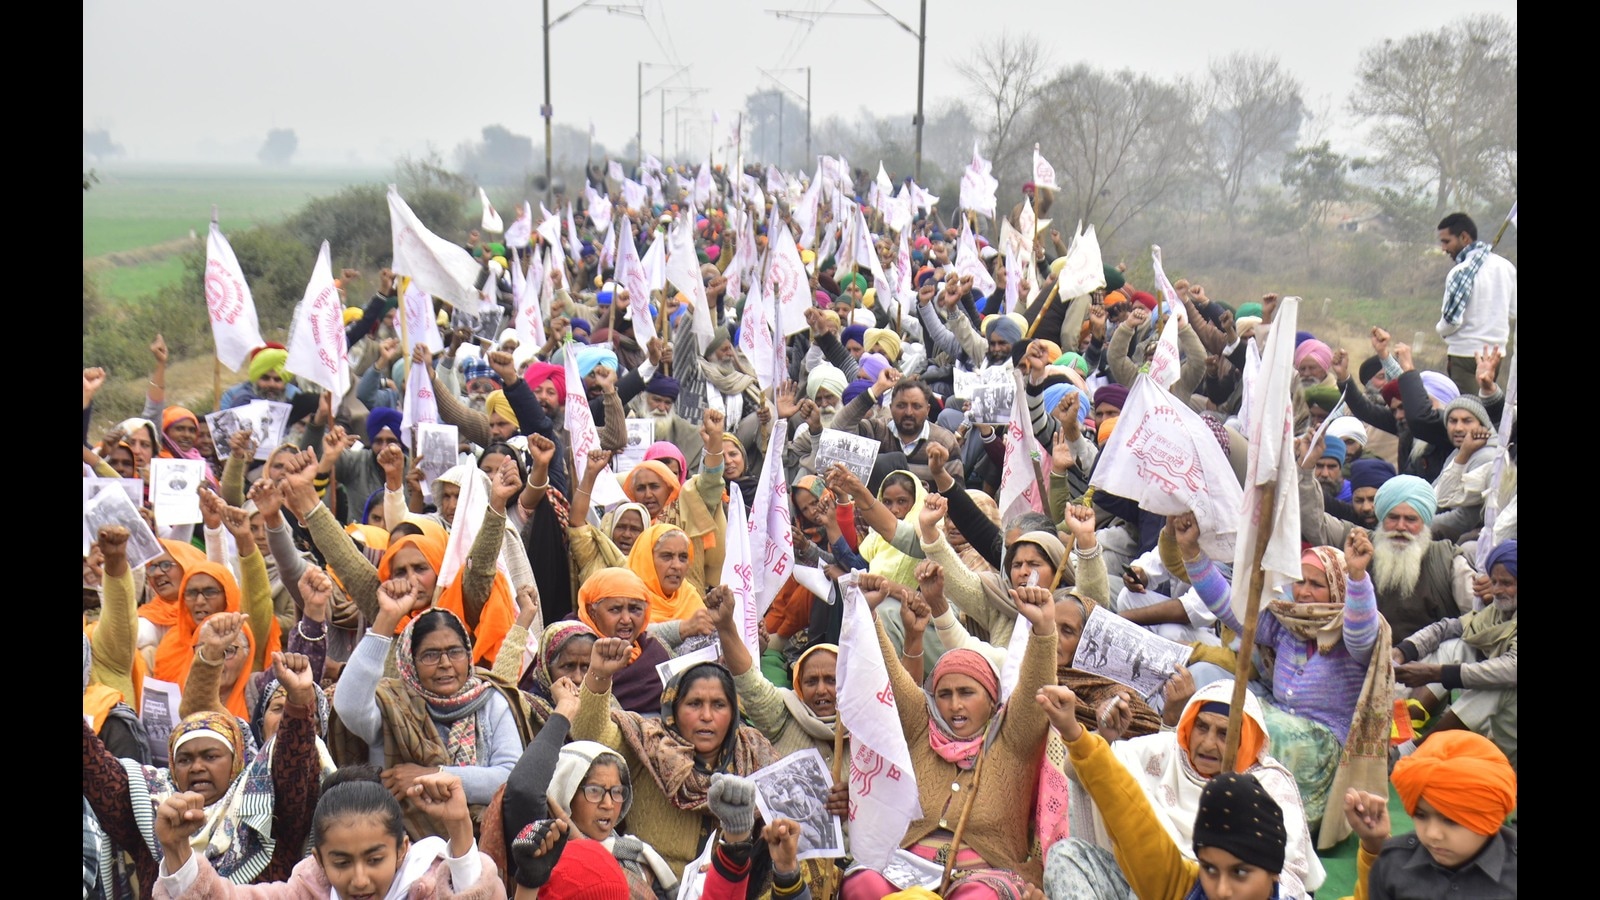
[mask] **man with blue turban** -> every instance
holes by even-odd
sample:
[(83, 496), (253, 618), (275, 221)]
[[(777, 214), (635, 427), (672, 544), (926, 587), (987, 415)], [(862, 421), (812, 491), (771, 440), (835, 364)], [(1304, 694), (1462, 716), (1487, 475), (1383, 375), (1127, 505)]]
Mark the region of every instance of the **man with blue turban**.
[(1433, 489), (1423, 478), (1402, 474), (1384, 482), (1374, 496), (1374, 512), (1379, 528), (1373, 539), (1374, 557), (1371, 568), (1380, 612), (1390, 625), (1396, 645), (1428, 625), (1472, 611), (1474, 605), (1472, 586), (1474, 573), (1466, 556), (1452, 541), (1434, 540), (1430, 528), (1438, 507)]
[[(1467, 729), (1491, 739), (1516, 764), (1517, 730), (1517, 540), (1498, 543), (1486, 559), (1486, 573), (1475, 578), (1474, 590), (1486, 605), (1481, 609), (1431, 624), (1393, 646), (1396, 680), (1414, 689), (1408, 702), (1414, 720), (1423, 725), (1437, 718), (1432, 730)], [(1451, 691), (1461, 691), (1453, 703)]]

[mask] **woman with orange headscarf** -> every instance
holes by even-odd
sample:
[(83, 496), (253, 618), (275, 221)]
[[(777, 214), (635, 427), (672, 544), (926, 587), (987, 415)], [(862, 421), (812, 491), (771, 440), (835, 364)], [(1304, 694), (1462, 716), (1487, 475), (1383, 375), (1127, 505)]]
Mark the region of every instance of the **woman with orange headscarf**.
[(196, 414), (185, 408), (173, 406), (164, 408), (161, 415), (162, 447), (158, 457), (165, 459), (183, 459), (200, 461), (205, 464), (203, 471), (208, 483), (215, 490), (221, 488), (217, 478), (197, 445), (200, 433), (200, 422)]
[[(199, 651), (196, 645), (200, 625), (210, 614), (244, 612), (248, 615), (250, 655), (243, 675), (263, 670), (271, 653), (281, 650), (279, 628), (273, 609), (270, 585), (264, 561), (251, 536), (247, 517), (242, 510), (230, 507), (224, 516), (224, 523), (240, 549), (239, 563), (245, 586), (243, 594), (226, 565), (205, 560), (186, 567), (178, 592), (180, 608), (176, 623), (165, 635), (156, 650), (154, 674), (160, 680), (184, 684)], [(241, 692), (235, 713), (248, 720), (249, 710)]]
[(137, 645), (140, 651), (147, 651), (146, 665), (153, 667), (155, 650), (169, 631), (177, 624), (184, 608), (179, 588), (188, 569), (207, 560), (205, 553), (189, 543), (168, 539), (159, 539), (165, 553), (144, 566), (144, 582), (147, 589), (147, 597), (137, 610), (139, 619)]
[(694, 587), (687, 576), (697, 552), (687, 534), (679, 526), (659, 523), (649, 527), (635, 542), (627, 558), (627, 567), (641, 579), (647, 590), (653, 618), (659, 622), (677, 622), (689, 619), (697, 612), (705, 609), (701, 592)]
[[(580, 620), (602, 637), (612, 637), (631, 641), (628, 664), (613, 677), (613, 694), (622, 708), (643, 714), (660, 712), (661, 683), (655, 667), (673, 655), (647, 631), (651, 621), (657, 617), (651, 590), (644, 578), (627, 568), (612, 567), (600, 569), (586, 581), (579, 593), (577, 611)], [(634, 546), (644, 543), (649, 531)]]
[(705, 446), (703, 472), (683, 482), (661, 460), (646, 460), (629, 471), (621, 486), (630, 500), (643, 505), (650, 514), (654, 523), (672, 525), (684, 533), (694, 546), (693, 559), (686, 572), (686, 579), (699, 595), (719, 582), (725, 551), (719, 537), (727, 530), (723, 470), (723, 413), (707, 409), (699, 430)]

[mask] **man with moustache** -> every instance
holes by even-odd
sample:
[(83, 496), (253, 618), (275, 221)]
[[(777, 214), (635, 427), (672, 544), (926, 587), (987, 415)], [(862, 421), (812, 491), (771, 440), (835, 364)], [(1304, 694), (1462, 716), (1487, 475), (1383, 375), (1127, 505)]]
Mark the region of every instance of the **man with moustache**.
[[(1517, 540), (1498, 543), (1486, 559), (1487, 574), (1476, 578), (1473, 589), (1488, 605), (1481, 609), (1431, 624), (1396, 644), (1392, 650), (1396, 680), (1414, 689), (1407, 705), (1416, 704), (1427, 720), (1438, 717), (1430, 733), (1451, 729), (1467, 729), (1492, 739), (1516, 766), (1517, 729)], [(1451, 690), (1462, 691), (1452, 704)]]
[(1374, 512), (1380, 528), (1375, 535), (1372, 571), (1380, 612), (1389, 623), (1396, 645), (1440, 620), (1459, 616), (1473, 609), (1473, 580), (1476, 574), (1462, 551), (1450, 541), (1432, 539), (1430, 528), (1437, 507), (1432, 486), (1416, 476), (1400, 475), (1385, 482), (1374, 495)]
[(677, 414), (675, 409), (682, 387), (677, 379), (657, 372), (645, 385), (643, 391), (643, 413), (654, 422), (654, 440), (671, 442), (682, 452), (691, 470), (698, 471), (704, 450), (698, 427)]

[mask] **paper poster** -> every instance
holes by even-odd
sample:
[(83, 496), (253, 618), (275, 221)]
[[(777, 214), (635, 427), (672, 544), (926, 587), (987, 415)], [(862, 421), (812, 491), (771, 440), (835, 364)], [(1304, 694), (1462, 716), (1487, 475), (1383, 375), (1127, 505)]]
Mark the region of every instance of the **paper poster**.
[(652, 418), (647, 419), (633, 418), (625, 421), (628, 436), (625, 448), (613, 456), (611, 463), (612, 470), (619, 475), (623, 475), (643, 461), (648, 449), (655, 440), (655, 430), (656, 420)]
[(255, 422), (260, 423), (253, 429), (258, 438), (254, 459), (265, 461), (278, 446), (284, 444), (291, 407), (289, 403), (261, 400), (254, 400), (235, 410), (241, 410)]
[(770, 823), (779, 817), (795, 820), (800, 826), (799, 859), (845, 857), (844, 839), (839, 818), (828, 813), (826, 805), (833, 778), (822, 755), (814, 746), (784, 757), (776, 762), (751, 773), (749, 777), (756, 783), (758, 808), (765, 822)]
[(1158, 694), (1178, 664), (1184, 663), (1190, 657), (1191, 647), (1161, 637), (1102, 607), (1096, 607), (1087, 621), (1075, 656), (1074, 667), (1127, 685), (1147, 701)]
[(663, 686), (675, 675), (697, 664), (708, 662), (717, 662), (720, 658), (720, 647), (713, 636), (713, 644), (680, 655), (658, 664), (656, 668)]
[[(104, 524), (122, 524), (118, 522), (103, 521), (92, 529), (87, 513), (90, 502), (102, 491), (118, 488), (126, 495), (133, 508), (135, 516), (143, 526), (143, 520), (137, 511), (143, 501), (143, 482), (139, 479), (85, 477), (83, 481), (83, 500), (85, 512), (83, 527), (83, 555), (88, 556), (92, 545), (98, 538), (99, 527)], [(159, 546), (156, 555), (160, 555)]]
[(816, 471), (824, 476), (835, 463), (840, 463), (857, 476), (863, 484), (868, 482), (877, 459), (881, 453), (882, 444), (878, 440), (832, 428), (823, 430), (817, 438), (815, 456)]
[(181, 689), (174, 683), (148, 677), (144, 678), (140, 716), (146, 730), (153, 763), (159, 767), (169, 766), (168, 749), (169, 737), (173, 729), (180, 723)]
[(417, 462), (424, 475), (424, 483), (429, 485), (451, 468), (458, 464), (459, 435), (457, 426), (432, 423), (422, 423), (417, 426)]
[(202, 522), (198, 491), (199, 486), (204, 482), (206, 461), (198, 460), (153, 458), (150, 464), (150, 499), (157, 524), (164, 527)]
[(241, 431), (253, 433), (259, 424), (259, 420), (252, 420), (241, 406), (212, 413), (204, 416), (212, 438), (218, 460), (227, 460), (231, 454), (231, 437)]

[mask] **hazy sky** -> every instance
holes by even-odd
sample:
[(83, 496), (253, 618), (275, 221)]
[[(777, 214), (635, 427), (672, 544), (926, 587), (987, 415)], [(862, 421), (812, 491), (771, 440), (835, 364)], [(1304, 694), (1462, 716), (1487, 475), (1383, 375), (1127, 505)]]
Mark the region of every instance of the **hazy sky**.
[[(444, 154), (495, 122), (543, 144), (541, 0), (496, 4), (387, 0), (284, 0), (246, 5), (197, 0), (83, 1), (83, 127), (106, 128), (132, 161), (251, 162), (270, 127), (292, 127), (300, 140), (296, 162), (385, 168), (394, 157), (432, 144)], [(757, 68), (811, 66), (814, 123), (836, 112), (852, 118), (861, 106), (910, 120), (916, 97), (916, 40), (862, 0), (599, 0), (551, 30), (554, 121), (584, 128), (592, 121), (600, 141), (619, 151), (636, 130), (637, 61), (692, 66), (674, 84), (707, 89), (679, 113), (707, 123), (717, 109), (727, 129), (749, 93), (769, 83)], [(925, 105), (930, 112), (967, 89), (953, 62), (1004, 29), (1041, 36), (1055, 68), (1080, 62), (1103, 68), (1133, 68), (1161, 77), (1201, 74), (1209, 59), (1237, 51), (1276, 53), (1301, 81), (1312, 109), (1330, 108), (1335, 118), (1325, 135), (1345, 150), (1360, 148), (1360, 134), (1344, 111), (1361, 49), (1485, 11), (1516, 21), (1516, 0), (1350, 0), (1332, 5), (1239, 0), (1067, 4), (1034, 0), (929, 0)], [(645, 99), (644, 144), (653, 153), (659, 147), (660, 99)], [(768, 14), (767, 8), (854, 14), (818, 19), (814, 26)], [(916, 28), (917, 0), (878, 0), (885, 9)], [(580, 0), (549, 0), (552, 19), (580, 5)], [(645, 69), (645, 88), (665, 79), (675, 67)], [(607, 13), (606, 6), (643, 6), (644, 17)], [(805, 72), (783, 73), (789, 87), (804, 94)], [(669, 109), (688, 95), (668, 95)]]

